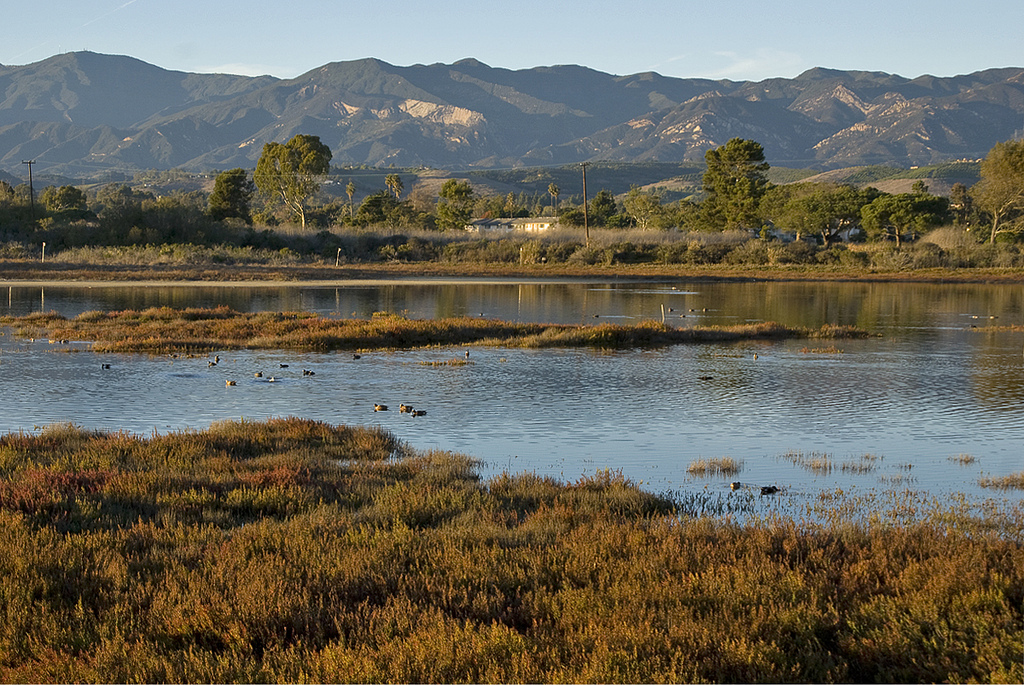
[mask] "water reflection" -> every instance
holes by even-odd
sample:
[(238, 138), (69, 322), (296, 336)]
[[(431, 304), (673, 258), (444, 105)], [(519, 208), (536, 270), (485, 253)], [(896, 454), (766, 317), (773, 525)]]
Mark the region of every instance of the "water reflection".
[(818, 326), (826, 322), (861, 326), (873, 330), (899, 328), (904, 334), (919, 328), (986, 326), (996, 322), (1021, 323), (1024, 318), (1024, 287), (1003, 285), (884, 283), (806, 283), (772, 282), (727, 283), (543, 282), (444, 282), (416, 281), (369, 285), (351, 284), (342, 286), (234, 285), (201, 286), (131, 285), (49, 285), (44, 288), (9, 286), (6, 313), (17, 315), (49, 309), (71, 317), (88, 310), (144, 309), (151, 307), (206, 307), (224, 305), (240, 311), (307, 311), (345, 316), (367, 317), (378, 311), (405, 313), (418, 319), (465, 315), (539, 322), (593, 323), (595, 318), (633, 320), (662, 318), (678, 326), (770, 320), (790, 325)]
[[(333, 316), (369, 316), (376, 311), (403, 312), (415, 318), (467, 315), (525, 321), (590, 323), (662, 318), (676, 326), (772, 319), (789, 325), (858, 324), (882, 334), (880, 338), (837, 342), (833, 352), (810, 352), (805, 341), (752, 342), (605, 353), (574, 350), (541, 351), (474, 349), (469, 366), (436, 366), (429, 363), (464, 356), (461, 349), (420, 350), (362, 355), (221, 351), (222, 363), (128, 355), (97, 357), (83, 343), (65, 346), (0, 337), (0, 431), (26, 430), (56, 421), (142, 433), (201, 427), (220, 419), (299, 415), (336, 423), (381, 424), (417, 447), (457, 450), (486, 459), (485, 474), (503, 469), (531, 470), (568, 479), (602, 468), (620, 469), (653, 490), (708, 487), (727, 490), (729, 478), (694, 479), (686, 471), (694, 459), (729, 456), (743, 462), (742, 482), (783, 485), (789, 493), (809, 493), (833, 487), (911, 487), (938, 493), (960, 490), (979, 496), (1021, 497), (977, 488), (980, 475), (1004, 475), (1024, 469), (1024, 335), (992, 329), (994, 323), (1021, 323), (1024, 288), (1013, 286), (834, 283), (415, 283), (328, 287), (250, 286), (147, 287), (135, 286), (8, 288), (7, 309), (12, 315), (51, 309), (70, 316), (89, 310), (226, 305), (239, 310), (307, 310)], [(826, 473), (811, 471), (782, 456), (791, 451), (828, 453), (837, 467)], [(375, 402), (412, 404), (429, 412), (423, 419), (371, 410)], [(867, 454), (877, 457), (866, 470), (839, 468)], [(252, 376), (257, 370), (277, 377), (273, 384)], [(960, 453), (974, 456), (973, 464), (954, 460)]]

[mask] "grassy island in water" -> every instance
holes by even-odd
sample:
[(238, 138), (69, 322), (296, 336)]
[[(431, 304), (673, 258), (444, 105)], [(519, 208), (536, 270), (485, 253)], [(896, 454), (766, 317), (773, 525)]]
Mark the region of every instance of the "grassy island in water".
[(39, 313), (18, 317), (0, 317), (0, 325), (13, 326), (23, 336), (94, 341), (95, 352), (139, 352), (156, 354), (234, 349), (282, 349), (310, 351), (413, 348), (446, 345), (483, 345), (528, 348), (560, 347), (631, 348), (688, 343), (758, 339), (867, 337), (867, 332), (852, 326), (825, 325), (818, 329), (789, 327), (770, 322), (729, 326), (701, 326), (678, 329), (652, 320), (629, 326), (611, 324), (583, 325), (518, 323), (469, 317), (415, 320), (392, 314), (378, 314), (369, 319), (335, 319), (308, 313), (242, 313), (224, 307), (176, 309), (166, 307), (112, 312), (89, 311), (69, 319), (55, 313)]

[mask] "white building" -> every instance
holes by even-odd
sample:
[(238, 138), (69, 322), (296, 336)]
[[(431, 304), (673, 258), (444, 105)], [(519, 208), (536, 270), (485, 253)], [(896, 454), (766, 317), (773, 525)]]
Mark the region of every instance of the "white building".
[(480, 219), (473, 221), (465, 226), (465, 231), (481, 234), (495, 234), (519, 232), (543, 232), (558, 226), (558, 217), (529, 217), (525, 218), (512, 218)]

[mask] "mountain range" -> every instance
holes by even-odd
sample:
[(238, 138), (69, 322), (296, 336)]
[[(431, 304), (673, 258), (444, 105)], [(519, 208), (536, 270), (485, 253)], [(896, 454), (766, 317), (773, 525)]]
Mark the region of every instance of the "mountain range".
[(469, 59), (450, 64), (395, 66), (372, 58), (327, 64), (293, 79), (174, 72), (125, 56), (72, 51), (30, 65), (0, 66), (0, 169), (24, 177), (24, 160), (34, 160), (36, 171), (78, 177), (146, 169), (211, 170), (254, 166), (266, 141), (285, 141), (297, 133), (316, 135), (333, 150), (333, 165), (493, 169), (568, 164), (586, 161), (639, 162), (700, 162), (705, 151), (738, 136), (760, 142), (771, 165), (824, 170), (860, 165), (888, 164), (904, 167), (983, 157), (996, 142), (1020, 136), (1024, 130), (1024, 68), (1003, 68), (944, 78), (924, 76), (913, 79), (877, 72), (812, 69), (792, 79), (777, 78), (757, 82), (672, 78), (652, 72), (621, 76), (572, 65), (506, 70)]

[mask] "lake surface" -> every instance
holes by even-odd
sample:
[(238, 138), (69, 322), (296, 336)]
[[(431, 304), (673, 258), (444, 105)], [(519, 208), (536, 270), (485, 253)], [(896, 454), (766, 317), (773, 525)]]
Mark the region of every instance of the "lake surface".
[[(0, 315), (54, 310), (70, 317), (89, 310), (227, 305), (241, 311), (312, 311), (328, 316), (367, 317), (380, 310), (417, 318), (468, 315), (519, 321), (580, 323), (629, 322), (655, 318), (679, 327), (770, 320), (789, 325), (855, 324), (880, 335), (869, 340), (749, 342), (610, 352), (462, 347), (362, 354), (223, 351), (215, 368), (207, 360), (91, 353), (87, 343), (53, 344), (16, 338), (9, 329), (0, 339), (0, 432), (31, 431), (55, 421), (142, 434), (203, 427), (218, 420), (296, 415), (334, 423), (382, 425), (415, 447), (460, 451), (484, 460), (482, 472), (534, 471), (569, 481), (605, 468), (618, 470), (652, 490), (729, 492), (729, 481), (783, 487), (785, 495), (804, 496), (835, 488), (859, 490), (906, 488), (937, 496), (959, 491), (973, 497), (1019, 502), (1021, 493), (980, 488), (978, 478), (1024, 471), (1024, 333), (997, 330), (998, 326), (1024, 323), (1024, 286), (845, 283), (545, 282), (465, 281), (415, 281), (327, 286), (12, 286), (0, 294)], [(742, 462), (737, 476), (696, 477), (686, 471), (694, 461), (724, 457)], [(403, 401), (429, 413), (416, 418), (396, 411)], [(435, 365), (464, 357), (470, 350), (469, 365)], [(373, 403), (388, 403), (389, 412), (374, 413)]]

